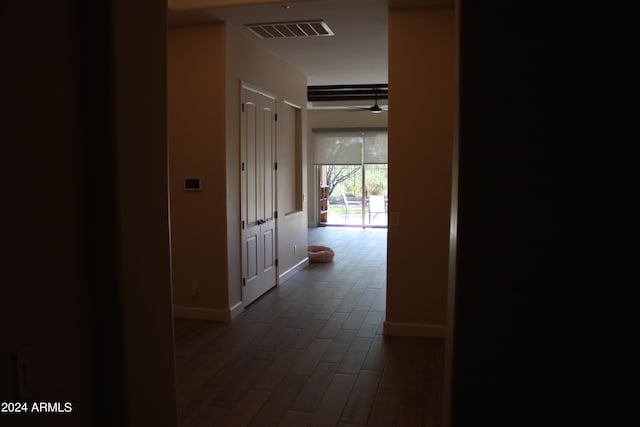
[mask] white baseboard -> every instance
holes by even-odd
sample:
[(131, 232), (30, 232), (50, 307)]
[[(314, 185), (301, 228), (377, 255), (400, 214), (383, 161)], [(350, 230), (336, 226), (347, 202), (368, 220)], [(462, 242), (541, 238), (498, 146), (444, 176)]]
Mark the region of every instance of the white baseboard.
[(230, 308), (222, 309), (215, 309), (195, 307), (174, 306), (174, 318), (180, 318), (193, 319), (217, 321), (224, 322), (228, 322), (244, 310), (243, 302), (239, 302)]
[(279, 275), (279, 283), (283, 283), (284, 282), (290, 278), (298, 272), (305, 268), (309, 265), (309, 259), (310, 258), (306, 257), (304, 259), (283, 273)]
[(233, 305), (230, 309), (230, 320), (234, 319), (236, 317), (244, 311), (244, 303), (241, 301)]
[(385, 321), (383, 327), (383, 335), (396, 336), (425, 337), (444, 338), (446, 335), (446, 325), (432, 325), (426, 324), (406, 323)]

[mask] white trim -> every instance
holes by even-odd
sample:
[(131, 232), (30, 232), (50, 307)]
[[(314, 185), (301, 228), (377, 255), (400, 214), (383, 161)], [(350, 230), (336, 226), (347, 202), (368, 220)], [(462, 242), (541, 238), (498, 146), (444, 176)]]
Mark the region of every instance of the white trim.
[(383, 334), (389, 336), (400, 336), (423, 337), (427, 337), (444, 338), (446, 335), (446, 325), (435, 325), (411, 323), (391, 322), (385, 320), (383, 328)]
[(294, 108), (297, 109), (301, 109), (302, 107), (286, 100), (283, 100), (283, 102), (284, 104)]
[(309, 259), (310, 258), (306, 257), (304, 259), (283, 273), (279, 275), (279, 284), (283, 283), (294, 275), (305, 268), (309, 265)]
[(237, 313), (232, 313), (232, 310), (237, 310), (237, 304), (231, 309), (228, 308), (224, 309), (215, 309), (195, 307), (174, 306), (174, 318), (179, 318), (194, 319), (227, 322), (232, 319), (232, 314), (237, 315)]
[(230, 312), (230, 319), (228, 320), (232, 320), (244, 311), (244, 303), (241, 301), (232, 306), (229, 310)]
[(268, 92), (258, 87), (244, 81), (241, 81), (241, 87), (242, 89), (246, 89), (253, 92), (271, 99), (273, 100), (277, 100), (278, 99), (277, 95)]

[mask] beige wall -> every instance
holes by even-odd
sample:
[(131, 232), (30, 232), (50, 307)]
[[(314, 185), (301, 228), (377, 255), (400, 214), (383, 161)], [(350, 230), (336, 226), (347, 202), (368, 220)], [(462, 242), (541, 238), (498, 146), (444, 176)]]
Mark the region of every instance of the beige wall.
[[(241, 300), (240, 196), (240, 98), (242, 81), (277, 96), (277, 112), (283, 111), (289, 108), (284, 101), (300, 107), (300, 130), (306, 127), (306, 76), (300, 71), (260, 46), (256, 42), (229, 26), (227, 33), (227, 69), (226, 89), (227, 147), (227, 230), (228, 236), (229, 305), (233, 306)], [(289, 203), (283, 191), (291, 185), (281, 185), (281, 181), (294, 174), (305, 177), (300, 189), (306, 187), (306, 167), (299, 173), (290, 170), (296, 166), (281, 160), (278, 154), (278, 201), (282, 203), (284, 211), (278, 206), (279, 215), (277, 226), (279, 273), (281, 275), (303, 261), (307, 255), (306, 207), (303, 202), (303, 210), (295, 212), (287, 212)], [(289, 122), (287, 114), (279, 115), (277, 125), (278, 151), (289, 152), (291, 144), (297, 144), (304, 150), (299, 156), (306, 159), (306, 134), (299, 132), (299, 141), (293, 141), (279, 137), (290, 132), (290, 127), (296, 127), (296, 123)], [(294, 244), (298, 249), (294, 255), (293, 251)]]
[[(453, 136), (454, 132), (454, 9), (435, 8), (430, 9), (389, 10), (389, 162), (390, 224), (388, 237), (387, 318), (384, 330), (389, 333), (402, 333), (412, 330), (419, 334), (443, 336), (446, 319), (446, 306)], [(416, 46), (415, 40), (420, 40), (419, 51)]]
[(283, 166), (278, 168), (277, 204), (279, 213), (278, 224), (278, 256), (281, 275), (306, 258), (307, 254), (307, 233), (305, 216), (306, 208), (303, 204), (303, 189), (302, 182), (303, 170), (307, 172), (302, 159), (302, 153), (304, 136), (302, 126), (302, 109), (285, 104), (278, 110), (278, 135), (277, 158), (278, 164)]
[[(340, 128), (363, 127), (387, 127), (388, 123), (388, 113), (373, 114), (368, 111), (352, 111), (336, 109), (336, 110), (308, 110), (307, 142), (308, 152), (313, 154), (313, 136), (312, 129), (317, 128)], [(308, 199), (308, 227), (314, 227), (319, 224), (318, 211), (318, 200), (319, 196), (317, 187), (318, 183), (315, 174), (314, 160), (312, 155), (308, 156), (307, 168), (309, 172), (307, 189)]]
[[(169, 153), (173, 284), (174, 306), (196, 308), (223, 310), (228, 309), (227, 268), (227, 231), (225, 141), (225, 24), (208, 25), (170, 28), (168, 32), (168, 85)], [(184, 191), (184, 178), (196, 177), (201, 179), (202, 191)], [(199, 292), (197, 297), (192, 296), (192, 281), (198, 282)]]
[[(290, 193), (292, 188), (299, 192), (306, 185), (305, 162), (296, 167), (290, 154), (306, 159), (306, 135), (300, 131), (306, 124), (306, 76), (230, 26), (223, 23), (170, 28), (168, 39), (169, 152), (174, 303), (178, 316), (227, 320), (241, 310), (240, 181), (240, 95), (243, 82), (277, 95), (277, 110), (285, 112), (277, 122), (278, 152), (282, 151), (282, 161), (278, 157), (278, 204), (279, 216), (277, 225), (279, 269), (280, 275), (306, 259), (307, 236), (304, 204), (293, 201), (302, 199), (302, 195)], [(197, 177), (201, 179), (203, 189), (199, 192), (183, 191), (184, 178)], [(298, 117), (293, 119), (285, 111), (292, 109), (285, 101), (300, 107)], [(192, 296), (192, 281), (198, 282), (199, 292), (197, 297)], [(293, 175), (305, 181), (295, 185), (287, 181)]]
[(301, 117), (301, 108), (297, 108), (284, 103), (278, 111), (278, 124), (283, 124), (277, 128), (278, 132), (277, 161), (286, 166), (278, 171), (278, 184), (277, 193), (278, 201), (277, 205), (280, 212), (284, 215), (288, 215), (302, 210), (302, 192), (299, 172), (302, 170), (298, 153), (301, 148), (301, 141), (302, 137), (299, 120)]

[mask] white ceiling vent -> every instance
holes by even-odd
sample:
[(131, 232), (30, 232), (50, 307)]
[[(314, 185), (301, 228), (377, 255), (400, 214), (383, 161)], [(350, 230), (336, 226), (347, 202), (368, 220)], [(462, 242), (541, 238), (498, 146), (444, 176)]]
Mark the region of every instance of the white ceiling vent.
[(316, 36), (334, 36), (333, 32), (323, 20), (306, 20), (308, 21), (273, 23), (249, 24), (245, 26), (258, 37), (262, 39), (281, 38), (313, 37)]

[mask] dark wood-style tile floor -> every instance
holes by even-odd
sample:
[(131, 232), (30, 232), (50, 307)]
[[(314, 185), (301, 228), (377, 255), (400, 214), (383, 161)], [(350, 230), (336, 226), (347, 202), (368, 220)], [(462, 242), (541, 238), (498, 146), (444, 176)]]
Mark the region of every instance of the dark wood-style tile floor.
[(175, 319), (177, 391), (180, 426), (345, 426), (440, 426), (441, 417), (444, 344), (441, 339), (386, 337), (382, 335), (386, 297), (386, 229), (323, 227), (309, 230), (309, 243), (330, 246), (336, 253), (334, 262), (329, 264), (313, 264), (263, 296), (230, 323)]

